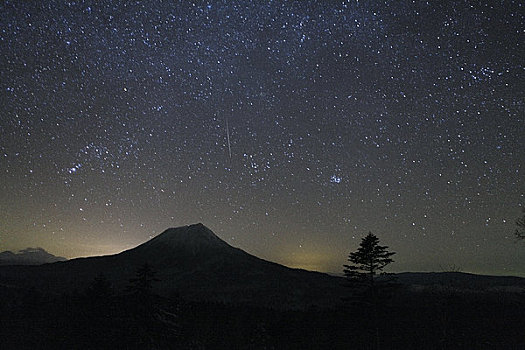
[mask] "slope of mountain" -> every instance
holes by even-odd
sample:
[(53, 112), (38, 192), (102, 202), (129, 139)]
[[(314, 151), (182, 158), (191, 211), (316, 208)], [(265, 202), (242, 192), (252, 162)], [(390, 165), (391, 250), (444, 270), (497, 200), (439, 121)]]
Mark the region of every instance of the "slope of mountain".
[(37, 265), (67, 260), (66, 258), (55, 256), (49, 253), (42, 248), (27, 248), (15, 253), (8, 251), (0, 252), (0, 265)]
[(84, 290), (98, 273), (103, 273), (119, 289), (123, 289), (138, 268), (146, 262), (156, 270), (159, 281), (156, 285), (157, 293), (168, 296), (175, 293), (187, 299), (258, 305), (262, 305), (276, 308), (301, 308), (314, 305), (322, 307), (332, 305), (344, 294), (341, 279), (321, 273), (289, 268), (281, 265), (260, 259), (224, 242), (205, 226), (200, 224), (169, 229), (147, 242), (134, 248), (115, 255), (75, 259), (44, 266), (14, 266), (7, 268), (0, 267), (0, 282), (12, 285), (36, 288), (55, 293), (75, 290)]

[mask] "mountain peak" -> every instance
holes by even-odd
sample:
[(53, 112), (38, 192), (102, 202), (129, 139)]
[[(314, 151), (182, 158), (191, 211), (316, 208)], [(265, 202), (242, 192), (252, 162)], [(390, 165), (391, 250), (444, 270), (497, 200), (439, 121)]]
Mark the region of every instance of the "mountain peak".
[(161, 245), (168, 246), (172, 248), (189, 248), (187, 247), (195, 248), (225, 247), (230, 246), (213, 233), (214, 232), (201, 223), (173, 228), (169, 228), (148, 242), (151, 245)]
[(213, 233), (212, 231), (203, 224), (201, 223), (195, 223), (197, 224), (192, 224), (185, 227), (188, 227), (188, 229), (199, 230), (207, 230)]

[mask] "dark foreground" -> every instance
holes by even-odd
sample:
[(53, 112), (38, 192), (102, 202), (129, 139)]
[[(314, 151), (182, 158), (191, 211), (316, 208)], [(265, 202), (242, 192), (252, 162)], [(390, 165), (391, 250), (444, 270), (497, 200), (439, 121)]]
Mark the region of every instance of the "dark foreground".
[(0, 336), (2, 349), (247, 349), (484, 349), (525, 349), (525, 296), (522, 292), (500, 291), (470, 292), (434, 287), (416, 291), (405, 288), (380, 307), (375, 318), (367, 308), (342, 306), (336, 309), (324, 310), (317, 309), (285, 311), (210, 303), (185, 302), (176, 297), (170, 298), (101, 292), (94, 290), (61, 295), (46, 295), (34, 290), (24, 290), (7, 286), (0, 286)]

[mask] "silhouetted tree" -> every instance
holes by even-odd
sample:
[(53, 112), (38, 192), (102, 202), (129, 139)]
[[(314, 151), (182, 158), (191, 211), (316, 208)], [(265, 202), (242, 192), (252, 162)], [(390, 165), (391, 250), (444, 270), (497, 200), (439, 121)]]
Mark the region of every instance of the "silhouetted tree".
[(152, 267), (146, 262), (136, 270), (135, 278), (129, 279), (129, 284), (126, 289), (130, 297), (129, 302), (131, 302), (130, 308), (136, 321), (135, 335), (137, 338), (136, 342), (143, 348), (156, 348), (156, 346), (158, 332), (155, 328), (157, 325), (156, 319), (158, 298), (153, 292), (153, 283), (159, 281), (156, 277), (156, 273)]
[(103, 273), (99, 273), (94, 279), (86, 291), (86, 295), (91, 299), (96, 300), (106, 300), (112, 297), (114, 293), (111, 283)]
[(525, 206), (522, 211), (523, 211), (522, 217), (517, 219), (516, 222), (516, 229), (515, 234), (518, 239), (525, 239)]
[(363, 238), (358, 250), (349, 254), (348, 260), (352, 265), (344, 265), (345, 269), (344, 270), (345, 277), (351, 282), (358, 282), (372, 289), (376, 283), (375, 280), (376, 275), (381, 272), (388, 265), (394, 261), (390, 258), (396, 253), (387, 251), (388, 247), (379, 245), (379, 239), (373, 234), (370, 231), (367, 236)]
[(174, 348), (174, 342), (180, 340), (180, 327), (178, 323), (178, 316), (175, 314), (176, 310), (171, 308), (169, 302), (165, 299), (154, 293), (154, 283), (160, 281), (156, 276), (156, 272), (151, 265), (145, 263), (137, 269), (135, 277), (130, 279), (127, 289), (132, 303), (131, 308), (134, 314), (136, 327), (135, 331), (136, 341), (140, 348)]
[(114, 291), (111, 283), (103, 273), (99, 273), (94, 279), (85, 291), (87, 305), (89, 306), (90, 313), (93, 317), (104, 318), (108, 318), (112, 314), (113, 304), (113, 299)]
[(133, 295), (137, 297), (142, 301), (146, 301), (151, 299), (153, 295), (153, 283), (159, 281), (156, 277), (156, 273), (150, 265), (147, 262), (137, 269), (136, 273), (136, 277), (129, 280), (130, 284), (128, 286), (127, 290)]
[(345, 299), (368, 309), (366, 314), (370, 317), (371, 325), (375, 331), (375, 337), (374, 348), (379, 350), (379, 341), (378, 308), (379, 298), (381, 293), (391, 286), (391, 281), (386, 280), (382, 281), (377, 281), (376, 276), (380, 274), (387, 265), (394, 261), (391, 257), (396, 253), (388, 251), (388, 247), (379, 245), (379, 239), (369, 231), (368, 235), (363, 238), (357, 251), (350, 253), (348, 259), (351, 264), (344, 264), (344, 273), (349, 285), (353, 290), (350, 298)]

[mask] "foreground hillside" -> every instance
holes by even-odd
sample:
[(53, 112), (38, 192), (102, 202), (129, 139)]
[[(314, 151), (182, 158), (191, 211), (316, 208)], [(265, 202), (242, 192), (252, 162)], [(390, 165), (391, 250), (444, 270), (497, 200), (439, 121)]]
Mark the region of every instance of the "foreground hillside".
[(129, 292), (89, 288), (85, 290), (61, 295), (50, 295), (33, 289), (29, 290), (0, 286), (0, 337), (3, 349), (245, 349), (372, 349), (371, 344), (379, 336), (380, 349), (525, 349), (525, 299), (523, 294), (504, 292), (490, 292), (464, 293), (453, 290), (433, 289), (414, 291), (406, 290), (400, 291), (382, 304), (377, 314), (378, 322), (374, 323), (370, 309), (362, 306), (351, 307), (342, 305), (332, 308), (313, 308), (298, 310), (278, 310), (261, 307), (210, 302), (187, 301), (177, 296), (143, 298)]

